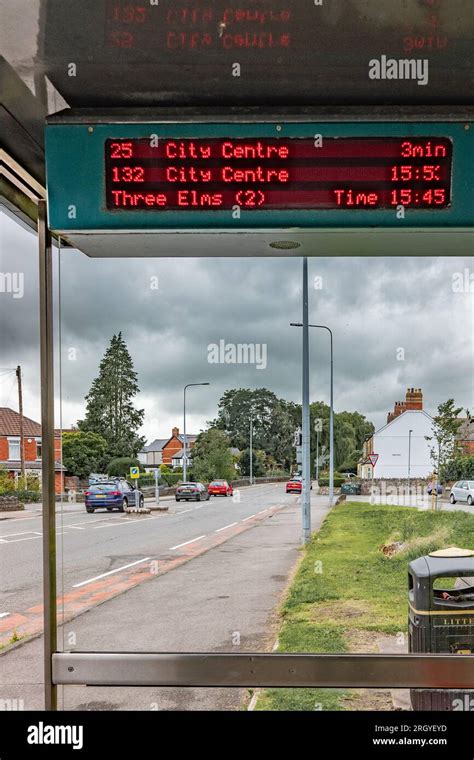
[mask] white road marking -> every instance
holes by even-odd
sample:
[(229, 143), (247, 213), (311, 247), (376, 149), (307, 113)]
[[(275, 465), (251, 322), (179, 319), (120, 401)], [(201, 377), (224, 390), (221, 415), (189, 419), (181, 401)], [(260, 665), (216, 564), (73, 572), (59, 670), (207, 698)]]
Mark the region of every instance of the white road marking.
[(2, 539), (2, 543), (6, 544), (10, 544), (29, 540), (33, 540), (38, 538), (41, 536), (31, 536), (27, 538), (19, 538), (8, 541)]
[(73, 589), (74, 588), (80, 587), (105, 577), (116, 573), (128, 568), (147, 561), (152, 558), (148, 557), (143, 559), (142, 559), (102, 574), (95, 577), (79, 583), (73, 585)]
[(215, 532), (220, 532), (226, 530), (226, 529), (234, 526), (238, 524), (239, 523), (235, 522), (233, 523), (216, 530)]
[(256, 515), (257, 514), (252, 514), (254, 515), (251, 515), (243, 519), (242, 522), (248, 521), (249, 520), (255, 517)]
[(0, 613), (0, 618), (3, 618), (10, 615), (10, 613), (8, 612), (3, 612), (5, 613)]
[[(120, 521), (115, 521), (99, 526), (97, 526), (93, 529), (110, 528), (108, 527), (121, 526), (135, 524), (139, 524), (139, 521), (135, 519), (130, 517), (122, 518), (121, 517)], [(155, 519), (162, 519), (158, 516), (154, 517), (147, 517), (146, 520), (149, 521)]]
[(83, 527), (78, 526), (74, 525), (65, 525), (64, 528), (70, 529), (81, 530), (85, 530), (85, 528)]
[(268, 511), (268, 507), (267, 509), (265, 509), (257, 513), (258, 514), (262, 514)]
[(34, 534), (40, 536), (42, 535), (42, 533), (35, 531), (25, 531), (23, 532), (13, 533), (9, 534), (5, 534), (2, 536), (0, 538), (8, 538), (16, 536), (20, 536), (30, 534)]
[(173, 550), (180, 548), (189, 544), (193, 543), (206, 537), (206, 535), (202, 535), (198, 537), (170, 548), (170, 551)]
[(189, 508), (191, 509), (187, 509), (182, 511), (177, 512), (178, 515), (184, 514), (188, 512), (194, 511), (193, 508)]

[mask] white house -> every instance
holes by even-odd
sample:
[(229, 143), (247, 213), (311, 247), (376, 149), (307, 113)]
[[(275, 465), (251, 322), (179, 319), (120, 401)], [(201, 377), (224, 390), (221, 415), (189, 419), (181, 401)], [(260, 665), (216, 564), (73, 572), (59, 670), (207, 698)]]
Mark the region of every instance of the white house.
[[(366, 479), (372, 478), (372, 467), (368, 458), (369, 454), (374, 453), (379, 455), (374, 472), (374, 478), (390, 478), (407, 479), (409, 474), (411, 479), (425, 478), (433, 472), (433, 463), (430, 456), (431, 447), (436, 444), (425, 439), (432, 436), (433, 418), (421, 408), (414, 408), (389, 414), (387, 424), (375, 432), (364, 444), (364, 453), (358, 467), (358, 473), (361, 478)], [(405, 402), (397, 402), (398, 408), (405, 406)]]

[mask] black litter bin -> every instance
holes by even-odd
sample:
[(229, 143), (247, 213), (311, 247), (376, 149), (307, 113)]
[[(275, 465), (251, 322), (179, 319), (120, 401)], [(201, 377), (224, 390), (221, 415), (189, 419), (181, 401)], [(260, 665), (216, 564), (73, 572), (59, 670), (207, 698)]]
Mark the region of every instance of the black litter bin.
[[(451, 548), (418, 558), (409, 564), (409, 626), (409, 653), (444, 653), (456, 655), (474, 653), (474, 552), (455, 548)], [(474, 690), (468, 691), (433, 689), (411, 689), (411, 700), (413, 709), (422, 711), (453, 711), (466, 709), (466, 705), (474, 704)]]

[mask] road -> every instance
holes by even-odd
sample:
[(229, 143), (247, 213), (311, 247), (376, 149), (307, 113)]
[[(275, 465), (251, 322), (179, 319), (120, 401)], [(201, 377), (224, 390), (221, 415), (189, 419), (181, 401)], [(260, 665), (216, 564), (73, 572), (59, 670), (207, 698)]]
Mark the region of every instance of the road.
[[(221, 541), (268, 515), (270, 509), (295, 503), (297, 496), (286, 495), (284, 484), (279, 483), (242, 488), (234, 498), (214, 497), (203, 503), (169, 501), (171, 512), (135, 517), (116, 512), (108, 513), (105, 509), (88, 515), (82, 505), (72, 508), (68, 505), (64, 513), (57, 515), (58, 564), (58, 593), (66, 596), (80, 589), (97, 588), (97, 582), (106, 579), (110, 581), (121, 579), (123, 571), (140, 570), (143, 565), (152, 562), (173, 562), (181, 557), (187, 557), (191, 549), (196, 553), (217, 541)], [(0, 574), (2, 581), (0, 596), (0, 622), (6, 634), (9, 630), (8, 621), (12, 621), (11, 629), (25, 611), (39, 606), (42, 596), (41, 577), (42, 555), (41, 514), (18, 517), (0, 521)]]
[[(59, 650), (120, 651), (207, 651), (236, 652), (271, 651), (278, 629), (277, 611), (292, 571), (301, 555), (301, 509), (298, 496), (284, 494), (284, 483), (242, 489), (240, 504), (224, 498), (196, 505), (181, 504), (175, 514), (139, 518), (133, 525), (121, 514), (97, 514), (69, 511), (60, 538), (63, 543), (65, 596), (69, 596), (65, 624), (57, 626)], [(235, 689), (65, 687), (60, 689), (60, 709), (116, 710), (199, 709), (240, 709), (246, 691)], [(0, 534), (7, 537), (0, 546), (4, 572), (8, 555), (9, 591), (2, 604), (9, 600), (11, 613), (0, 621), (0, 625), (11, 626), (10, 620), (20, 619), (18, 631), (22, 636), (20, 607), (35, 599), (33, 609), (23, 615), (27, 626), (41, 619), (39, 569), (40, 537), (12, 535), (28, 530), (40, 533), (37, 516), (29, 515), (17, 521), (0, 520)], [(21, 701), (22, 709), (43, 709), (42, 635), (0, 653), (0, 699)], [(312, 496), (313, 529), (318, 529), (327, 512), (327, 497)], [(148, 567), (158, 557), (159, 572), (155, 576)], [(121, 570), (138, 559), (140, 564)]]

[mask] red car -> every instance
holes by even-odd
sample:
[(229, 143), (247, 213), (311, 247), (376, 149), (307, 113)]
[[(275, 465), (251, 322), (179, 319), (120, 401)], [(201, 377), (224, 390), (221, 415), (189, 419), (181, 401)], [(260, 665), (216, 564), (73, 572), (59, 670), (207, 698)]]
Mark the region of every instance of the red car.
[(294, 477), (288, 481), (286, 485), (286, 493), (296, 493), (301, 494), (302, 490), (302, 477)]
[(210, 495), (233, 496), (233, 487), (225, 480), (214, 480), (209, 484), (208, 489)]

